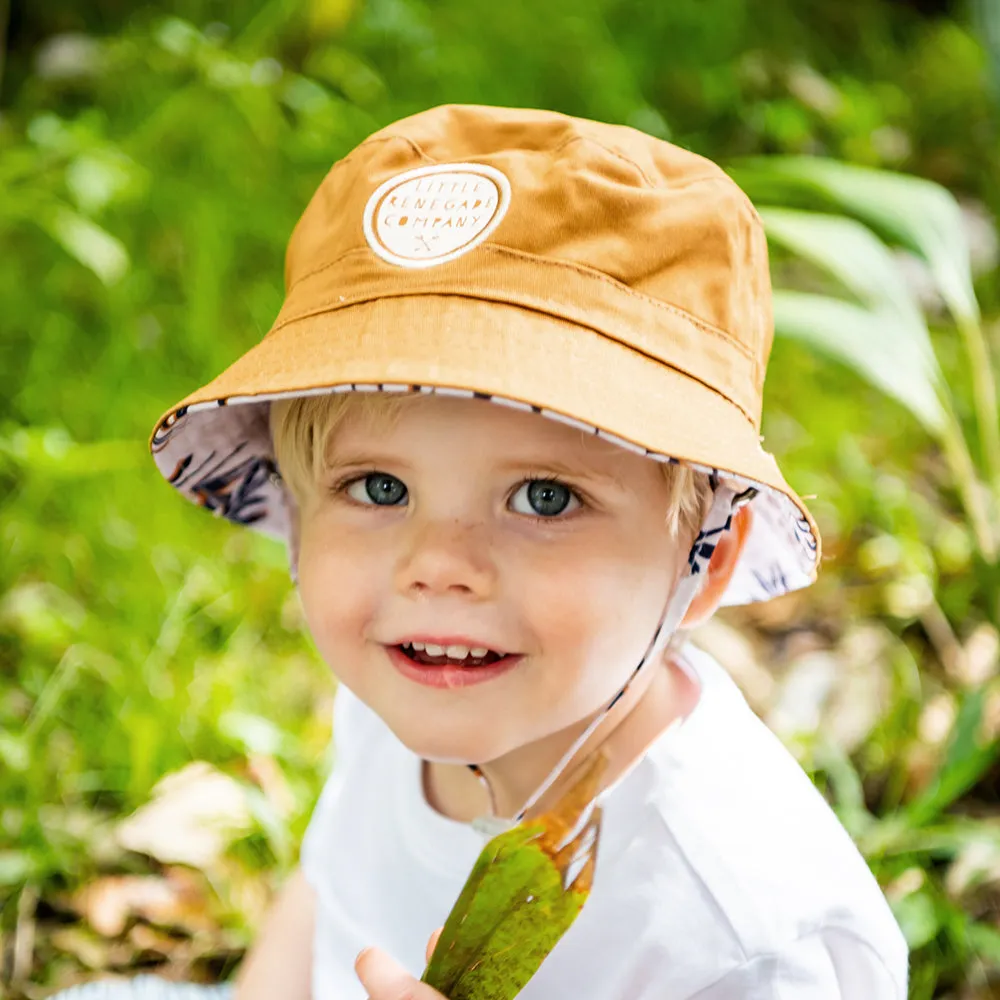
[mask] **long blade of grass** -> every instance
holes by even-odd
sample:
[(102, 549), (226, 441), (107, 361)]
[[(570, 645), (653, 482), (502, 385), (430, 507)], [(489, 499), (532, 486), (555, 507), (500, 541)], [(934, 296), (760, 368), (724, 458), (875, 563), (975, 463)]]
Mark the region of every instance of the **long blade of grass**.
[(776, 333), (796, 339), (846, 364), (862, 377), (907, 408), (932, 435), (940, 438), (947, 424), (947, 414), (940, 397), (940, 371), (921, 345), (921, 334), (896, 313), (888, 311), (877, 313), (841, 299), (809, 293), (777, 290), (774, 295), (774, 317)]
[(918, 827), (937, 819), (952, 803), (974, 785), (994, 763), (1000, 754), (1000, 743), (994, 741), (984, 742), (980, 735), (983, 716), (986, 705), (986, 689), (980, 688), (967, 693), (955, 722), (948, 748), (940, 769), (926, 789), (904, 809), (908, 826)]
[(836, 279), (862, 303), (876, 310), (888, 309), (907, 321), (912, 334), (914, 346), (924, 354), (933, 369), (937, 367), (929, 335), (919, 306), (907, 287), (886, 245), (867, 226), (846, 216), (781, 208), (764, 207), (759, 210), (769, 240), (818, 266)]
[(801, 156), (787, 157), (755, 158), (736, 165), (732, 174), (756, 201), (755, 188), (761, 187), (767, 201), (786, 194), (812, 195), (814, 199), (862, 220), (892, 242), (902, 245), (927, 261), (942, 295), (954, 315), (979, 318), (978, 304), (973, 290), (968, 247), (957, 202), (945, 188), (921, 178), (857, 166), (826, 158)]

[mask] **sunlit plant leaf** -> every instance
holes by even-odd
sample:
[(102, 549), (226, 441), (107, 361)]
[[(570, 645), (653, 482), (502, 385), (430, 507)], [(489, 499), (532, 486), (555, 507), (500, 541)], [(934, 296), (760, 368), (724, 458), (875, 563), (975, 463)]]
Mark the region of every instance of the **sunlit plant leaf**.
[(938, 772), (926, 789), (905, 808), (905, 816), (910, 827), (918, 827), (936, 819), (956, 800), (978, 782), (1000, 756), (1000, 742), (984, 739), (982, 735), (983, 716), (987, 706), (985, 688), (979, 688), (966, 693), (953, 727), (946, 754)]
[[(871, 312), (880, 322), (859, 324), (873, 335), (868, 358), (853, 338), (841, 343), (834, 328), (836, 307), (818, 309), (822, 297), (790, 299), (776, 306), (776, 329), (783, 330), (779, 311), (784, 309), (785, 331), (839, 357), (874, 384), (907, 406), (941, 442), (984, 559), (995, 563), (998, 551), (994, 510), (1000, 496), (1000, 421), (991, 350), (983, 333), (972, 283), (969, 253), (958, 204), (946, 189), (920, 178), (857, 167), (822, 158), (776, 157), (743, 161), (730, 169), (736, 179), (757, 202), (832, 207), (864, 221), (888, 241), (904, 246), (924, 258), (964, 340), (972, 375), (974, 404), (987, 480), (994, 487), (992, 499), (983, 487), (948, 392), (933, 357), (915, 365), (914, 346), (922, 343), (924, 352), (931, 352), (924, 322), (904, 305), (895, 278), (874, 304)], [(886, 276), (869, 241), (841, 227), (812, 222), (814, 233), (822, 227), (841, 245), (823, 249), (805, 230), (808, 224), (772, 211), (772, 240), (782, 240), (834, 274), (864, 301), (876, 292), (874, 281), (864, 278), (860, 264), (850, 258), (854, 252)], [(897, 357), (898, 371), (884, 354), (888, 343), (903, 350), (906, 330), (912, 341), (908, 352)], [(929, 375), (938, 399), (932, 400), (920, 378), (920, 367)], [(879, 336), (878, 327), (892, 326), (896, 332), (889, 342)], [(811, 310), (816, 329), (805, 328)], [(897, 318), (889, 324), (882, 317), (886, 312)], [(842, 302), (840, 312), (851, 308)]]
[(122, 278), (129, 268), (130, 262), (127, 251), (122, 243), (104, 229), (82, 215), (68, 208), (60, 207), (43, 221), (43, 226), (58, 243), (73, 257), (96, 274), (105, 285), (113, 285)]
[(815, 764), (824, 771), (833, 795), (836, 814), (847, 829), (856, 840), (873, 825), (874, 819), (865, 804), (863, 783), (861, 777), (848, 755), (832, 741), (824, 740), (818, 748), (815, 757)]
[(934, 357), (920, 347), (921, 336), (906, 319), (891, 311), (874, 312), (845, 300), (810, 293), (776, 290), (774, 294), (774, 320), (776, 333), (800, 340), (846, 364), (868, 381), (902, 404), (933, 434), (940, 434), (947, 423), (947, 415), (938, 392), (941, 376)]
[(892, 904), (893, 913), (902, 931), (910, 949), (916, 949), (925, 945), (935, 938), (941, 928), (943, 920), (931, 892), (921, 889), (902, 898)]
[(930, 267), (941, 295), (956, 317), (978, 320), (979, 310), (972, 283), (969, 251), (957, 202), (945, 188), (921, 178), (851, 165), (820, 157), (771, 157), (744, 161), (733, 169), (734, 177), (754, 200), (787, 202), (789, 195), (810, 195), (863, 221), (892, 242), (900, 244), (923, 258)]
[(890, 309), (911, 324), (915, 347), (933, 360), (933, 349), (920, 308), (907, 287), (886, 245), (866, 226), (848, 217), (791, 209), (764, 207), (759, 210), (769, 239), (827, 272), (835, 278), (862, 303), (876, 309)]
[(981, 921), (967, 920), (964, 928), (968, 943), (971, 947), (982, 960), (990, 962), (994, 967), (1000, 967), (1000, 932), (994, 927)]
[(594, 802), (605, 763), (602, 755), (596, 755), (553, 809), (493, 838), (483, 849), (447, 921), (422, 979), (452, 1000), (510, 1000), (522, 989), (576, 918), (589, 895), (593, 879), (602, 810)]

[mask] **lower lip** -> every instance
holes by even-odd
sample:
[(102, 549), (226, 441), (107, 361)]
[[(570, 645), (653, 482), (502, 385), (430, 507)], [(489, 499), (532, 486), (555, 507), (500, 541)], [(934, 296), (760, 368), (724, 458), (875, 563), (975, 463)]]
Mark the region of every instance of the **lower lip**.
[(492, 664), (470, 667), (459, 667), (428, 665), (422, 665), (410, 659), (397, 646), (386, 647), (390, 660), (399, 672), (409, 679), (428, 687), (454, 689), (487, 682), (509, 672), (521, 661), (522, 655), (509, 655)]

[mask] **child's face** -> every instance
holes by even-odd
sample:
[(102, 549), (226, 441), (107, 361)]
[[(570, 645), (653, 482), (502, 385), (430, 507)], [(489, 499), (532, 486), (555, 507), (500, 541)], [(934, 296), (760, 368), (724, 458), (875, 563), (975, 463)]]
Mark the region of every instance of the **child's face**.
[[(486, 763), (572, 726), (597, 711), (629, 677), (653, 635), (690, 540), (671, 537), (667, 527), (668, 484), (656, 463), (542, 416), (476, 400), (432, 396), (403, 401), (397, 419), (348, 413), (329, 443), (330, 474), (302, 511), (299, 587), (306, 617), (319, 651), (340, 678), (417, 754), (429, 760)], [(416, 679), (398, 647), (409, 640), (437, 640), (518, 655), (508, 670), (467, 666), (446, 671), (417, 667), (426, 682)], [(458, 686), (480, 668), (487, 680)], [(532, 477), (549, 481), (532, 487)]]

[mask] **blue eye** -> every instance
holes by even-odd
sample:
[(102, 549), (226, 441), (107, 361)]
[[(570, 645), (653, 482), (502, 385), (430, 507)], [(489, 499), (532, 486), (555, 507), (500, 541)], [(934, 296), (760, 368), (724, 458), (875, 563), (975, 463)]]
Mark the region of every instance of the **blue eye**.
[(395, 477), (388, 474), (375, 472), (358, 479), (349, 484), (346, 489), (347, 494), (354, 500), (360, 503), (371, 505), (388, 506), (400, 505), (406, 500), (408, 492), (404, 483)]
[(511, 498), (510, 505), (515, 512), (532, 516), (552, 518), (581, 506), (580, 500), (567, 485), (554, 480), (537, 479), (527, 481), (521, 485)]

